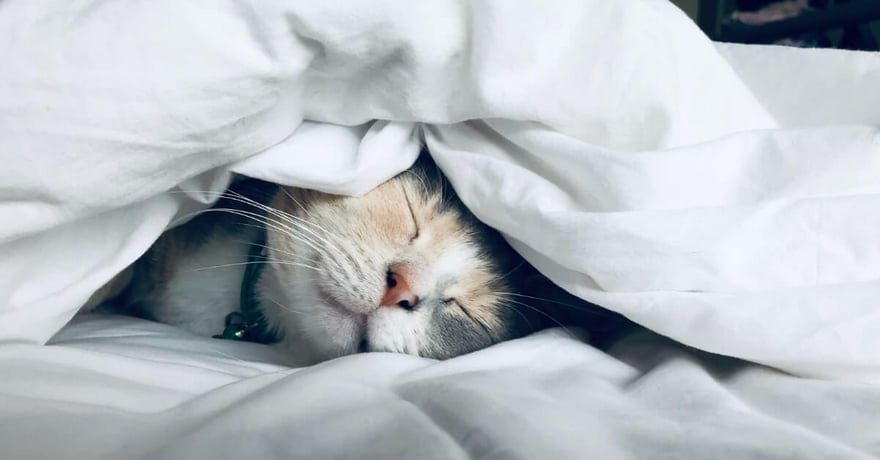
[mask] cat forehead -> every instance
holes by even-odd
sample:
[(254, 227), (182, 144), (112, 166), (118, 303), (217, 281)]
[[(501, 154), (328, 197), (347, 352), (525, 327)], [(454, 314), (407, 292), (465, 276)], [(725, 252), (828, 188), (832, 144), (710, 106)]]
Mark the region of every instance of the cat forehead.
[(446, 245), (438, 250), (434, 256), (431, 266), (431, 270), (434, 276), (439, 279), (454, 279), (459, 277), (465, 272), (483, 268), (479, 262), (479, 251), (474, 245), (469, 242), (463, 241), (458, 241)]
[(417, 219), (426, 227), (435, 230), (435, 237), (441, 239), (466, 236), (469, 232), (468, 224), (455, 209), (446, 205), (438, 188), (425, 186), (425, 181), (411, 174), (403, 174), (381, 184), (364, 195), (351, 197), (328, 194), (311, 190), (288, 188), (285, 193), (279, 194), (274, 206), (295, 214), (307, 213), (306, 218), (323, 220), (327, 224), (338, 224), (338, 230), (364, 230), (366, 234), (391, 237), (412, 234), (415, 230), (413, 221)]

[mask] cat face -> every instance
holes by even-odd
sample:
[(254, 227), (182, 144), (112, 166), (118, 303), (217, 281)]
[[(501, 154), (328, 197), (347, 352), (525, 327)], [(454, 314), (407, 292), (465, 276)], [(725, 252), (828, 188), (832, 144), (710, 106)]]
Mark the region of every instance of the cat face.
[(282, 345), (301, 360), (313, 362), (362, 351), (397, 352), (442, 359), (465, 353), (532, 331), (538, 322), (514, 291), (521, 285), (517, 274), (524, 263), (495, 231), (482, 224), (467, 211), (430, 161), (424, 157), (412, 168), (361, 197), (345, 197), (296, 188), (281, 188), (270, 206), (278, 211), (270, 214), (267, 229), (268, 263), (257, 287), (266, 320), (283, 336)]

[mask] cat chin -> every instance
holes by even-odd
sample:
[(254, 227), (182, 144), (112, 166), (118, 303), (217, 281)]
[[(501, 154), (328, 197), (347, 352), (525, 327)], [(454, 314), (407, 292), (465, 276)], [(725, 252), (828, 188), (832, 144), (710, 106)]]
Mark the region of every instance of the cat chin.
[(379, 308), (368, 317), (365, 329), (366, 351), (403, 353), (413, 355), (419, 355), (421, 350), (425, 349), (428, 343), (427, 328), (430, 318), (430, 313), (425, 310), (406, 311), (398, 308)]

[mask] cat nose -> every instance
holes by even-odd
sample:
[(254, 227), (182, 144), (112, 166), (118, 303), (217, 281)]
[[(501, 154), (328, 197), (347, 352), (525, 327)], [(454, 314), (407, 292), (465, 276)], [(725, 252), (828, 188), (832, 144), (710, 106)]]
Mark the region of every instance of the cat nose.
[(379, 306), (388, 307), (400, 307), (409, 310), (414, 309), (420, 300), (413, 290), (410, 281), (410, 272), (403, 267), (393, 267), (387, 273), (385, 294)]

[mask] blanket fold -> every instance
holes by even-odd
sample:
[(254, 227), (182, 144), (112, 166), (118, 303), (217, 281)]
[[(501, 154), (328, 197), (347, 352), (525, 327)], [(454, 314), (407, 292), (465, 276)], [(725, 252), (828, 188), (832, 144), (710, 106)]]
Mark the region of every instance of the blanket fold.
[(574, 294), (624, 314), (647, 327), (689, 345), (807, 375), (880, 381), (880, 283), (880, 59), (877, 54), (712, 44), (677, 8), (662, 0), (495, 1), (251, 2), (241, 0), (180, 4), (171, 0), (63, 3), (6, 0), (0, 8), (0, 223), (0, 341), (45, 342), (69, 320), (92, 291), (144, 252), (173, 219), (204, 205), (228, 183), (230, 171), (335, 193), (360, 194), (409, 166), (424, 141), (463, 199), (478, 217), (502, 231), (544, 274)]

